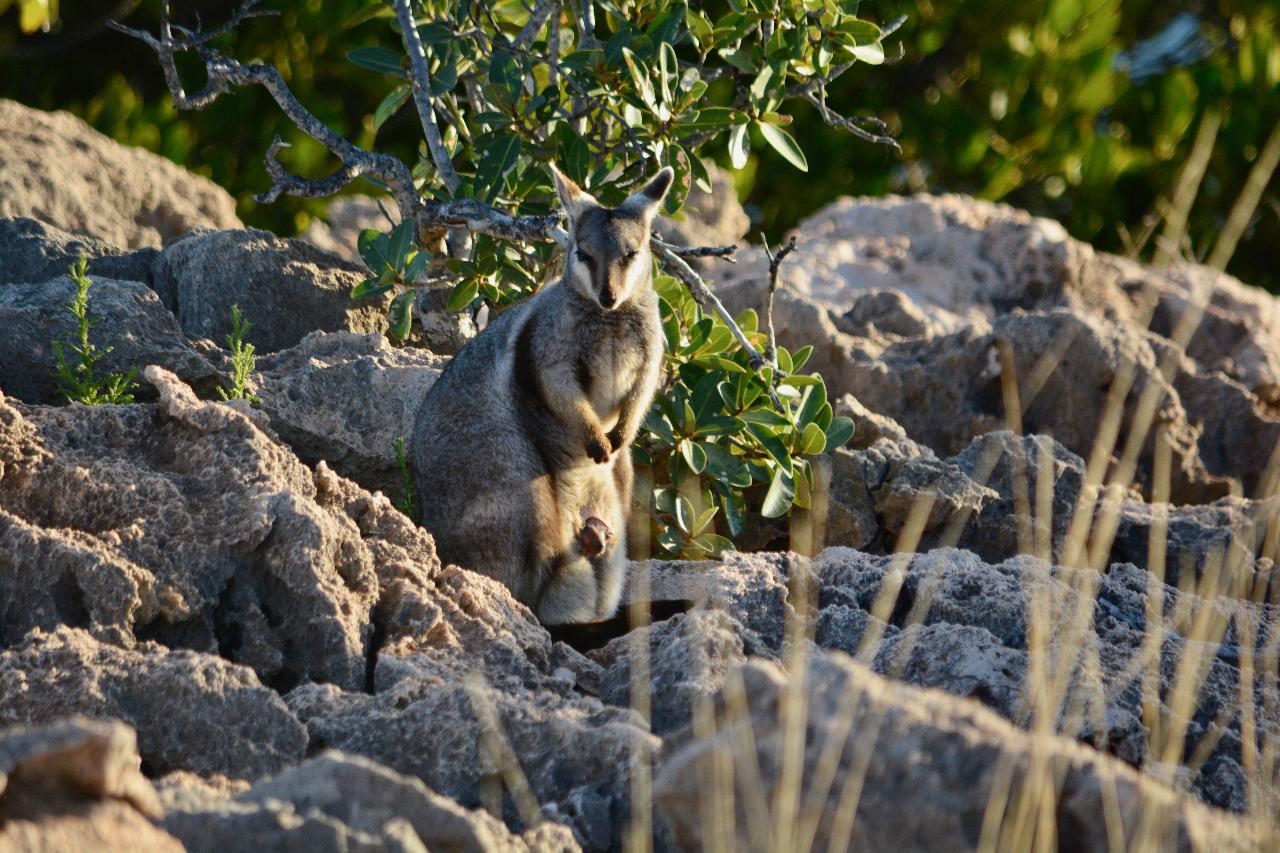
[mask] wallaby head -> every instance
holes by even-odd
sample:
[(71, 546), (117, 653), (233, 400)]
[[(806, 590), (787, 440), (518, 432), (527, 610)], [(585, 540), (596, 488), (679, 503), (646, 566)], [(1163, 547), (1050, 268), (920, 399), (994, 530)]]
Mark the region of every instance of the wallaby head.
[(649, 240), (653, 220), (672, 183), (674, 172), (670, 167), (664, 167), (641, 189), (616, 208), (602, 207), (596, 199), (552, 166), (558, 194), (569, 220), (570, 245), (566, 261), (566, 279), (574, 289), (606, 310), (613, 310), (626, 303), (639, 287), (649, 282), (652, 269)]

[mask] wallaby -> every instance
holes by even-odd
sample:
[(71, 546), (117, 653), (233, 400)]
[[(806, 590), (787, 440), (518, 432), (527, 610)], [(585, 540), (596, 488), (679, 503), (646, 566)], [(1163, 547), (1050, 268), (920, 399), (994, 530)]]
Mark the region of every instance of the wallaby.
[(456, 355), (426, 396), (417, 418), (411, 450), (423, 525), (433, 534), (442, 560), (480, 571), (502, 582), (547, 625), (607, 619), (617, 608), (625, 575), (626, 529), (633, 477), (629, 447), (652, 400), (660, 374), (664, 343), (649, 246), (652, 221), (672, 182), (673, 170), (665, 167), (618, 208), (606, 208), (552, 166), (557, 191), (568, 218), (569, 243), (563, 276), (524, 302), (498, 316)]

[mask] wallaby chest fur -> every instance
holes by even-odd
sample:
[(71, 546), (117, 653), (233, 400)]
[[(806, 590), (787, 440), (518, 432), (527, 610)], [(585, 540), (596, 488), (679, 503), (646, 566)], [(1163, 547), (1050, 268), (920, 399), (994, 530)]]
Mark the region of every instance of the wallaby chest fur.
[[(629, 447), (651, 402), (660, 375), (663, 339), (647, 244), (655, 200), (645, 195), (630, 208), (602, 209), (581, 192), (568, 196), (561, 182), (561, 195), (570, 211), (573, 239), (564, 277), (498, 317), (458, 353), (429, 392), (419, 412), (412, 441), (414, 478), (424, 526), (433, 534), (442, 560), (483, 572), (504, 583), (547, 624), (604, 619), (615, 611), (625, 576), (626, 528), (633, 478)], [(584, 528), (608, 531), (602, 550), (584, 549)]]

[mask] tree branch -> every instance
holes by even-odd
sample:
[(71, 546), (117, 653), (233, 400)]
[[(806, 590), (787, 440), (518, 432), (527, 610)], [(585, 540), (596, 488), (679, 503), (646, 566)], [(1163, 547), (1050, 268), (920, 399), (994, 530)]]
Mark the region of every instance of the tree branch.
[[(651, 239), (651, 246), (667, 270), (687, 287), (694, 298), (704, 310), (711, 310), (725, 323), (743, 351), (747, 353), (752, 369), (757, 371), (768, 365), (764, 358), (752, 345), (738, 324), (719, 299), (706, 285), (700, 275), (667, 244), (661, 240)], [(766, 382), (766, 390), (774, 406), (781, 412), (785, 409), (772, 384)]]
[[(514, 47), (522, 49), (529, 47), (553, 13), (559, 14), (559, 0), (539, 0), (530, 14), (530, 18), (517, 36), (513, 43)], [(558, 53), (558, 45), (554, 45), (548, 52), (554, 51)]]
[[(298, 101), (276, 69), (272, 66), (256, 64), (243, 65), (206, 45), (211, 33), (225, 32), (225, 25), (209, 33), (199, 33), (170, 25), (167, 1), (163, 6), (159, 38), (145, 31), (110, 22), (113, 29), (139, 39), (152, 48), (158, 58), (175, 105), (183, 110), (201, 110), (235, 86), (259, 85), (266, 89), (289, 119), (302, 131), (317, 141), (343, 162), (343, 169), (321, 182), (309, 181), (289, 175), (274, 157), (284, 145), (273, 144), (267, 156), (267, 169), (275, 184), (263, 195), (275, 199), (281, 194), (299, 192), (309, 194), (321, 185), (349, 175), (341, 186), (360, 175), (368, 175), (386, 184), (394, 196), (402, 218), (412, 218), (421, 203), (409, 167), (393, 156), (371, 152), (354, 145), (326, 125)], [(186, 94), (176, 67), (175, 55), (194, 50), (204, 61), (208, 80), (203, 89), (193, 95)], [(259, 0), (246, 0), (232, 16), (237, 21), (266, 13), (253, 10)]]
[(778, 364), (777, 359), (776, 336), (773, 320), (774, 297), (777, 287), (777, 280), (781, 264), (785, 257), (797, 249), (797, 239), (793, 234), (787, 243), (775, 254), (769, 247), (767, 241), (762, 233), (761, 238), (766, 254), (769, 259), (769, 281), (767, 295), (765, 315), (767, 334), (767, 345), (765, 357), (771, 365), (777, 370)]
[(535, 242), (555, 242), (564, 247), (568, 247), (569, 239), (567, 233), (560, 227), (561, 213), (536, 216), (512, 216), (501, 212), (475, 199), (460, 199), (446, 202), (424, 202), (416, 217), (419, 231), (447, 228), (465, 227), (474, 232), (486, 234), (503, 240)]
[(411, 10), (411, 0), (393, 0), (402, 33), (402, 39), (409, 57), (412, 72), (411, 83), (415, 102), (433, 164), (443, 183), (452, 196), (459, 189), (460, 182), (449, 155), (444, 145), (431, 101), (430, 75), (425, 52)]

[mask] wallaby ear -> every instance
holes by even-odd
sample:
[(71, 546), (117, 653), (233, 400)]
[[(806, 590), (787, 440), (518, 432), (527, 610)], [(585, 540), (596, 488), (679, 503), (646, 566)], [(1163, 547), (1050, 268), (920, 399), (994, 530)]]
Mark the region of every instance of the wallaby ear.
[(658, 207), (665, 198), (673, 182), (674, 176), (674, 171), (670, 166), (666, 166), (657, 172), (644, 187), (633, 194), (624, 202), (623, 206), (641, 211), (650, 218), (655, 215)]
[(584, 211), (593, 206), (598, 206), (597, 200), (560, 171), (553, 163), (548, 165), (554, 179), (558, 196), (571, 222), (576, 221)]

